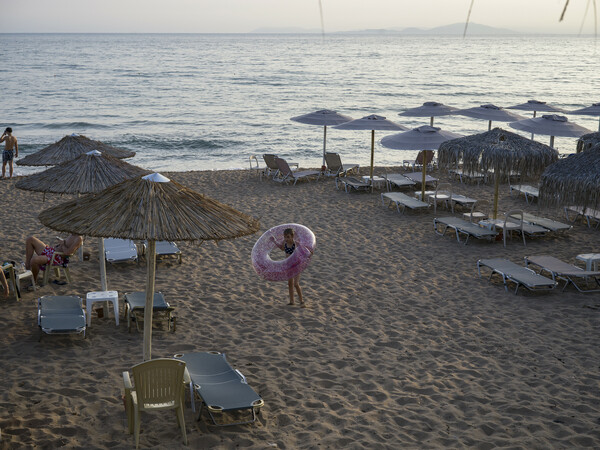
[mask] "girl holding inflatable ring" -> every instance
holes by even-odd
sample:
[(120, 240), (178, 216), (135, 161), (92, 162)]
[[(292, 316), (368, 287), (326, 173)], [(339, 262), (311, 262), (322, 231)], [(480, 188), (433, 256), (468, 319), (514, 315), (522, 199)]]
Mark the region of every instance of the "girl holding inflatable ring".
[[(286, 253), (286, 258), (290, 257), (294, 252), (297, 246), (302, 245), (294, 240), (295, 234), (293, 228), (286, 228), (283, 233), (284, 241), (282, 244), (277, 244), (273, 236), (269, 237), (275, 244), (275, 245)], [(303, 299), (302, 290), (299, 284), (300, 274), (299, 273), (288, 280), (288, 287), (290, 300), (288, 304), (293, 306), (295, 304), (294, 297), (294, 288), (298, 294), (299, 302), (302, 308), (306, 308), (306, 304)], [(302, 246), (309, 251), (312, 256), (313, 250), (306, 246)]]

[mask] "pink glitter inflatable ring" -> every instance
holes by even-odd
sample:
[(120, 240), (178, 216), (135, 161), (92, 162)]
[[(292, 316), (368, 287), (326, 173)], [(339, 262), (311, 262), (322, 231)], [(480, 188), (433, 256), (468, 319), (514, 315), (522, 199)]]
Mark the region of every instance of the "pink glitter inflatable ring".
[[(257, 241), (252, 250), (251, 257), (253, 266), (258, 275), (269, 281), (278, 281), (289, 280), (302, 272), (308, 265), (312, 256), (309, 250), (314, 251), (316, 244), (316, 239), (314, 233), (308, 228), (302, 225), (293, 223), (279, 225), (272, 228), (265, 232)], [(286, 228), (292, 228), (294, 231), (294, 239), (297, 244), (296, 248), (290, 256), (281, 260), (273, 260), (270, 256), (270, 252), (284, 243), (284, 238), (283, 233)]]

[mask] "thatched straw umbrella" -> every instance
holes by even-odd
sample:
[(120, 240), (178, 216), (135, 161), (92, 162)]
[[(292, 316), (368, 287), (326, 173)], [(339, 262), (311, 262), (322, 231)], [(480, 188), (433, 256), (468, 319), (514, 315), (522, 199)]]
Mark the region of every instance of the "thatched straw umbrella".
[(91, 151), (78, 156), (57, 166), (52, 167), (44, 171), (27, 177), (17, 182), (15, 186), (20, 189), (45, 193), (70, 194), (74, 195), (96, 193), (130, 178), (149, 174), (149, 171), (97, 151)]
[[(78, 156), (74, 159), (48, 169), (42, 172), (25, 178), (16, 183), (16, 187), (20, 189), (40, 192), (47, 193), (79, 195), (84, 194), (97, 193), (109, 187), (128, 179), (148, 174), (150, 171), (138, 167), (95, 150)], [(106, 276), (106, 265), (104, 257), (104, 247), (102, 238), (99, 238), (99, 258), (101, 281), (101, 287), (103, 291), (108, 290)]]
[(599, 120), (598, 126), (598, 130), (600, 133), (600, 102), (596, 103), (594, 103), (590, 106), (579, 109), (578, 110), (570, 111), (567, 113), (570, 114), (581, 115), (598, 116)]
[(434, 117), (455, 114), (453, 113), (459, 109), (457, 108), (448, 106), (441, 103), (435, 102), (426, 102), (421, 106), (412, 108), (405, 111), (399, 114), (399, 116), (418, 117), (430, 117), (430, 126), (434, 127), (433, 126), (434, 121)]
[(40, 150), (17, 161), (17, 165), (32, 166), (38, 166), (57, 165), (73, 159), (81, 154), (94, 150), (98, 150), (102, 153), (119, 159), (128, 158), (135, 156), (135, 152), (117, 148), (103, 143), (99, 141), (92, 140), (82, 135), (72, 134), (64, 137), (60, 140)]
[(539, 201), (541, 205), (548, 207), (553, 206), (579, 206), (585, 208), (600, 209), (600, 145), (592, 149), (579, 153), (571, 155), (548, 166), (541, 176)]
[(600, 145), (600, 132), (595, 132), (593, 133), (585, 134), (578, 139), (576, 150), (577, 150), (577, 153), (591, 149)]
[(43, 211), (39, 216), (40, 221), (46, 226), (59, 231), (91, 236), (141, 240), (148, 241), (146, 297), (144, 320), (144, 360), (151, 359), (152, 316), (155, 276), (155, 242), (164, 240), (181, 241), (225, 240), (252, 234), (259, 230), (259, 221), (228, 206), (207, 197), (166, 178), (159, 174), (152, 174), (144, 177), (125, 181), (99, 193), (70, 201)]
[(507, 176), (513, 171), (519, 171), (522, 176), (533, 176), (541, 174), (544, 168), (558, 159), (558, 152), (550, 147), (499, 128), (496, 128), (488, 132), (451, 140), (441, 144), (438, 151), (438, 168), (454, 168), (462, 158), (463, 164), (463, 169), (466, 173), (483, 172), (493, 170), (495, 181), (495, 191), (493, 216), (494, 220), (497, 215), (498, 191), (500, 178)]

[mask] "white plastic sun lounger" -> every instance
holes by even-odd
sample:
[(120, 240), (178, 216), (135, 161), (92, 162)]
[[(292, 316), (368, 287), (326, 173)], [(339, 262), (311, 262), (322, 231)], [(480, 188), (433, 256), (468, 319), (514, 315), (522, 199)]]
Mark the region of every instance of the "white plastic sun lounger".
[[(175, 257), (180, 265), (182, 261), (182, 255), (181, 251), (178, 247), (175, 242), (167, 241), (156, 241), (155, 246), (155, 251), (157, 259), (167, 256), (175, 256)], [(148, 244), (146, 240), (144, 243), (144, 251), (147, 255), (147, 246)]]
[(453, 216), (449, 216), (447, 217), (435, 218), (433, 222), (434, 230), (436, 234), (443, 236), (448, 229), (454, 230), (456, 235), (457, 241), (461, 243), (460, 236), (461, 234), (466, 236), (464, 243), (466, 245), (470, 237), (474, 237), (478, 239), (486, 239), (491, 241), (495, 239), (498, 234), (497, 232), (489, 229)]
[[(525, 261), (526, 265), (532, 264), (540, 267), (540, 273), (546, 272), (551, 275), (553, 280), (560, 279), (566, 282), (563, 291), (569, 284), (573, 284), (576, 289), (581, 292), (600, 292), (600, 271), (588, 271), (568, 263), (566, 263), (553, 256), (547, 255), (539, 255), (535, 256), (525, 257)], [(596, 289), (590, 288), (577, 284), (580, 280), (589, 285), (590, 280), (594, 280)]]
[[(578, 206), (568, 206), (564, 208), (565, 215), (568, 221), (574, 222), (580, 217), (585, 218), (587, 222), (588, 227), (592, 228), (592, 221), (596, 224), (595, 228), (598, 228), (600, 225), (600, 211), (589, 208), (585, 208)], [(576, 214), (572, 220), (568, 213)]]
[(355, 177), (336, 177), (335, 181), (336, 183), (336, 188), (339, 189), (339, 184), (342, 184), (346, 193), (349, 193), (352, 189), (357, 190), (371, 190), (371, 184), (367, 182), (361, 180)]
[(563, 232), (572, 229), (572, 226), (570, 225), (555, 221), (551, 219), (535, 216), (535, 215), (523, 212), (523, 222), (533, 225), (541, 226), (552, 232)]
[[(382, 205), (386, 206), (385, 202), (386, 198), (389, 202), (387, 206), (389, 207), (393, 202), (396, 205), (397, 211), (404, 213), (407, 208), (416, 210), (417, 209), (427, 209), (429, 206), (429, 204), (399, 192), (388, 192), (386, 193), (381, 193)], [(399, 208), (402, 207), (402, 210)]]
[(520, 266), (506, 259), (498, 258), (492, 259), (481, 259), (477, 261), (477, 265), (479, 277), (481, 277), (481, 266), (491, 269), (490, 279), (496, 273), (502, 276), (505, 289), (508, 293), (508, 281), (515, 283), (516, 287), (514, 293), (516, 294), (520, 285), (531, 291), (541, 291), (554, 289), (557, 285), (556, 281), (552, 279), (543, 276), (526, 267)]

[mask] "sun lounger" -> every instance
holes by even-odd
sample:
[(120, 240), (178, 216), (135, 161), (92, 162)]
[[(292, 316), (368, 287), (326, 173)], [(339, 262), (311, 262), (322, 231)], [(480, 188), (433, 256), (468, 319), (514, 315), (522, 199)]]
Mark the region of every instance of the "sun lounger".
[(336, 180), (336, 188), (339, 189), (339, 184), (343, 185), (346, 193), (349, 193), (352, 189), (357, 190), (367, 190), (371, 189), (371, 184), (355, 177), (336, 177), (335, 182)]
[(279, 170), (279, 177), (274, 177), (274, 180), (277, 181), (287, 183), (293, 180), (295, 186), (298, 180), (303, 179), (310, 180), (311, 177), (315, 177), (318, 179), (322, 173), (319, 171), (293, 171), (290, 167), (287, 161), (281, 158), (276, 158), (276, 163)]
[(460, 208), (467, 208), (471, 211), (473, 206), (477, 201), (478, 200), (459, 194), (457, 194), (453, 193), (451, 199), (451, 207), (453, 214), (455, 205), (458, 205), (462, 207)]
[(531, 291), (550, 290), (555, 288), (557, 284), (555, 280), (548, 278), (536, 273), (532, 270), (514, 263), (509, 260), (498, 258), (492, 259), (481, 259), (477, 261), (478, 274), (481, 278), (481, 266), (491, 268), (490, 280), (494, 273), (496, 273), (502, 276), (505, 289), (508, 293), (508, 280), (516, 284), (515, 293), (516, 294), (520, 285)]
[[(167, 241), (155, 241), (155, 251), (157, 259), (162, 258), (169, 256), (174, 256), (177, 260), (180, 265), (182, 261), (182, 254), (175, 242)], [(144, 242), (144, 252), (147, 253), (147, 242)]]
[[(389, 202), (387, 206), (389, 207), (393, 202), (396, 205), (398, 213), (399, 212), (405, 213), (406, 208), (417, 210), (415, 209), (426, 209), (430, 206), (426, 203), (402, 193), (398, 192), (389, 192), (381, 194), (382, 204), (384, 207), (386, 198)], [(400, 207), (403, 207), (401, 212)]]
[(112, 263), (116, 263), (132, 261), (138, 261), (138, 252), (136, 244), (131, 240), (111, 238), (104, 238), (104, 250), (106, 261)]
[(528, 224), (540, 226), (552, 232), (563, 232), (571, 229), (573, 227), (570, 225), (555, 221), (551, 219), (535, 216), (535, 215), (523, 212), (523, 221)]
[[(560, 279), (566, 282), (563, 291), (569, 284), (573, 284), (576, 289), (581, 292), (600, 292), (600, 271), (588, 271), (568, 263), (562, 261), (555, 257), (547, 255), (540, 255), (536, 256), (525, 257), (525, 261), (526, 265), (532, 264), (536, 266), (540, 267), (540, 273), (546, 272), (551, 275), (553, 280)], [(588, 288), (590, 280), (594, 281), (596, 289)], [(584, 282), (587, 286), (582, 286), (580, 282)]]
[[(133, 323), (140, 332), (143, 325), (146, 296), (145, 292), (133, 292), (124, 294), (124, 313), (127, 320), (128, 330), (130, 333)], [(161, 292), (154, 293), (153, 304), (153, 323), (162, 320), (167, 321), (167, 329), (175, 332), (176, 326), (176, 319), (172, 314), (175, 309), (168, 304)]]
[(477, 239), (481, 239), (494, 240), (498, 233), (494, 231), (456, 217), (449, 216), (447, 217), (435, 218), (433, 222), (434, 230), (436, 234), (443, 236), (448, 229), (454, 230), (456, 235), (457, 241), (461, 243), (460, 235), (465, 235), (466, 237), (464, 244), (466, 245), (470, 237), (473, 237)]
[(43, 296), (38, 299), (38, 324), (42, 332), (48, 334), (77, 334), (82, 333), (85, 339), (86, 323), (85, 312), (82, 306), (82, 299), (77, 296)]
[(265, 403), (262, 399), (247, 383), (246, 379), (239, 370), (235, 370), (226, 360), (225, 354), (214, 352), (199, 352), (186, 354), (176, 354), (174, 357), (185, 362), (189, 378), (193, 409), (195, 412), (195, 395), (200, 398), (198, 420), (205, 405), (213, 423), (220, 426), (250, 423), (256, 421), (256, 414)]
[[(590, 208), (585, 208), (577, 206), (569, 206), (564, 208), (566, 219), (571, 222), (575, 222), (580, 217), (586, 220), (589, 228), (591, 228), (594, 222), (597, 229), (600, 225), (600, 211)], [(570, 217), (570, 213), (572, 213), (576, 216), (572, 219)]]
[(527, 205), (531, 203), (539, 197), (539, 188), (528, 185), (510, 185), (510, 195), (514, 191), (524, 194)]
[[(422, 172), (412, 172), (410, 173), (405, 173), (404, 176), (411, 180), (420, 185), (422, 182)], [(429, 184), (437, 185), (438, 179), (433, 177), (429, 175), (426, 175), (425, 181), (426, 185)]]
[(330, 153), (325, 153), (325, 158), (327, 169), (326, 175), (331, 176), (347, 176), (349, 172), (358, 172), (359, 164), (342, 164), (341, 158), (338, 153)]
[(460, 183), (464, 183), (465, 179), (471, 182), (476, 182), (478, 183), (485, 180), (486, 174), (479, 172), (474, 172), (470, 173), (468, 172), (464, 172), (463, 169), (452, 169), (448, 172), (452, 175), (459, 178)]
[(431, 170), (434, 166), (434, 156), (435, 152), (432, 150), (422, 150), (418, 152), (415, 160), (403, 160), (403, 167), (414, 171), (422, 168), (424, 163), (426, 166), (426, 170)]
[(383, 176), (386, 180), (387, 188), (389, 192), (393, 186), (399, 187), (400, 188), (410, 186), (414, 186), (416, 183), (408, 178), (401, 174), (387, 174)]

